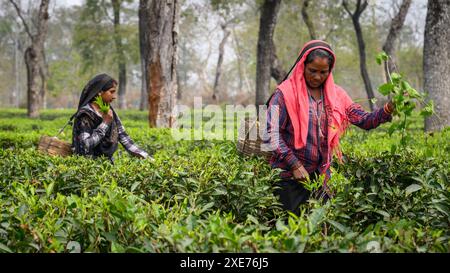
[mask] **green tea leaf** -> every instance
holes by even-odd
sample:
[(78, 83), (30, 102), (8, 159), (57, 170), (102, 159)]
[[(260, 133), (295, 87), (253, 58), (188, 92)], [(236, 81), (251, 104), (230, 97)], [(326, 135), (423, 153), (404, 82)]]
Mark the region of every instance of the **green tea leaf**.
[(387, 218), (390, 218), (390, 214), (387, 212), (383, 210), (378, 210), (375, 212)]
[(402, 78), (403, 77), (399, 74), (394, 72), (394, 73), (391, 74), (391, 77), (394, 83), (399, 83)]
[(341, 232), (344, 233), (346, 232), (348, 228), (338, 222), (334, 221), (335, 220), (328, 219), (327, 222), (328, 222)]
[(414, 192), (418, 191), (418, 190), (422, 189), (422, 186), (417, 184), (412, 184), (405, 189), (406, 195), (407, 196)]
[(429, 101), (429, 102), (426, 107), (425, 107), (420, 111), (420, 115), (425, 116), (423, 117), (431, 116), (434, 112), (434, 105), (433, 101)]
[(383, 95), (386, 96), (390, 94), (394, 89), (394, 85), (391, 83), (386, 83), (378, 87), (378, 91)]
[(142, 182), (138, 181), (134, 183), (133, 184), (131, 187), (131, 192), (135, 192), (134, 191), (141, 183)]
[(51, 182), (46, 188), (46, 193), (47, 197), (51, 195), (53, 191), (55, 183), (56, 182)]
[(441, 204), (437, 203), (438, 204), (434, 204), (435, 208), (439, 211), (446, 215), (447, 217), (449, 216), (449, 212), (448, 208)]
[(10, 249), (5, 245), (1, 243), (0, 244), (0, 250), (7, 253), (12, 253), (12, 250)]
[(383, 61), (387, 61), (389, 57), (386, 53), (386, 52), (383, 51), (381, 52), (378, 54), (377, 54), (376, 58), (376, 62), (380, 65), (381, 65)]
[(401, 81), (401, 85), (403, 89), (407, 92), (407, 96), (411, 98), (421, 98), (422, 96), (418, 91), (411, 87), (409, 83), (405, 81)]
[(247, 220), (253, 223), (254, 224), (259, 225), (259, 221), (253, 216), (249, 214), (247, 216)]
[(392, 123), (388, 129), (388, 133), (390, 137), (395, 131), (396, 129), (397, 131), (398, 125), (397, 123)]
[(110, 106), (109, 104), (105, 103), (100, 95), (96, 97), (95, 102), (99, 107), (101, 112), (105, 114), (107, 114), (109, 112)]
[(81, 253), (81, 247), (79, 243), (80, 242), (73, 241), (71, 241), (67, 244), (66, 249), (71, 253)]
[(366, 250), (371, 253), (379, 253), (383, 252), (381, 250), (380, 243), (376, 241), (372, 241), (368, 242), (366, 246)]

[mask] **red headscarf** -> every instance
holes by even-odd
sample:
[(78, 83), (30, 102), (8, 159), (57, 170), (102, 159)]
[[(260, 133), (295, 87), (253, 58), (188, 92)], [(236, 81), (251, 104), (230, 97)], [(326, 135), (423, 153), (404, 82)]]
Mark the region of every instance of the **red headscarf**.
[[(310, 52), (316, 49), (322, 49), (331, 53), (336, 60), (336, 58), (330, 46), (325, 42), (318, 40), (312, 40), (304, 45), (300, 53), (298, 61), (289, 77), (277, 87), (282, 91), (287, 109), (288, 114), (294, 128), (295, 148), (299, 149), (305, 146), (307, 137), (308, 129), (309, 101), (304, 75), (305, 61)], [(333, 76), (330, 69), (330, 74), (323, 85), (323, 89), (325, 100), (326, 110), (328, 121), (328, 147), (329, 153), (336, 152), (340, 160), (342, 155), (339, 149), (339, 138), (348, 126), (348, 122), (345, 110), (352, 102), (351, 98), (347, 94), (344, 89), (334, 83)], [(327, 156), (327, 168), (330, 163), (331, 156)], [(334, 61), (330, 68), (334, 68)]]

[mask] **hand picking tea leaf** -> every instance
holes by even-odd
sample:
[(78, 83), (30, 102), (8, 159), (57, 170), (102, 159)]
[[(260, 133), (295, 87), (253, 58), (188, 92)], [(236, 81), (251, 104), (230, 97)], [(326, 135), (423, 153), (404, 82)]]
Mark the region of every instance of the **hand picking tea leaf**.
[(105, 114), (109, 113), (110, 105), (104, 102), (101, 96), (97, 96), (95, 102), (99, 107), (101, 112)]

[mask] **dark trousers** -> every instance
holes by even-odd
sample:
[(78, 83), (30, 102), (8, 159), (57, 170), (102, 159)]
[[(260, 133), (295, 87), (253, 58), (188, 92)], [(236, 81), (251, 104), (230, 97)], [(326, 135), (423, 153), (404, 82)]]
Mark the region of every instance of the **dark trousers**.
[[(284, 210), (290, 211), (297, 215), (300, 215), (300, 205), (305, 203), (310, 199), (311, 193), (309, 190), (305, 189), (302, 183), (292, 178), (281, 180), (278, 184), (279, 188), (275, 190), (275, 194), (279, 197), (280, 202), (281, 202)], [(314, 194), (316, 196), (324, 202), (328, 201), (329, 197), (325, 190), (324, 191), (323, 186), (318, 192)], [(312, 181), (318, 178), (318, 173), (316, 172), (310, 175)]]

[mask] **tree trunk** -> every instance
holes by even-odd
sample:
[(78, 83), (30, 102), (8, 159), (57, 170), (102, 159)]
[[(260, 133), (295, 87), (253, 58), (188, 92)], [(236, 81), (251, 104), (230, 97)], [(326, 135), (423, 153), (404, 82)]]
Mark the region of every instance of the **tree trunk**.
[(145, 70), (146, 64), (145, 66), (145, 62), (141, 57), (141, 90), (140, 103), (139, 110), (143, 111), (147, 109), (148, 105), (147, 94), (146, 73), (146, 68)]
[(238, 75), (239, 79), (238, 84), (238, 91), (239, 93), (242, 92), (243, 86), (243, 79), (242, 62), (241, 51), (239, 45), (239, 43), (236, 38), (235, 28), (233, 27), (232, 29), (233, 35), (232, 39), (235, 50), (237, 62)]
[(148, 106), (148, 100), (147, 81), (146, 83), (147, 77), (147, 56), (145, 55), (148, 50), (145, 50), (149, 42), (148, 31), (146, 31), (145, 26), (149, 24), (149, 20), (150, 18), (148, 14), (149, 6), (149, 1), (140, 0), (139, 3), (139, 41), (140, 49), (141, 71), (141, 96), (140, 105), (139, 109), (142, 111), (146, 110)]
[(363, 38), (362, 31), (359, 22), (359, 20), (354, 20), (355, 31), (357, 36), (358, 44), (360, 59), (360, 69), (361, 73), (364, 83), (366, 91), (369, 101), (371, 111), (375, 110), (374, 109), (374, 104), (372, 101), (373, 97), (374, 99), (374, 94), (371, 83), (367, 68), (366, 59), (365, 44)]
[(42, 109), (46, 109), (47, 107), (47, 79), (48, 71), (46, 59), (44, 49), (42, 48), (41, 56), (39, 59), (39, 65), (40, 87), (40, 94), (41, 96), (40, 101), (41, 105), (40, 108)]
[(213, 90), (213, 94), (212, 98), (214, 102), (218, 102), (219, 87), (221, 83), (222, 67), (223, 60), (225, 52), (225, 45), (228, 38), (230, 34), (230, 32), (227, 28), (227, 24), (222, 24), (221, 27), (223, 31), (224, 35), (221, 42), (219, 46), (219, 54), (216, 72), (214, 85)]
[(303, 20), (307, 27), (310, 35), (311, 40), (315, 40), (317, 37), (313, 22), (312, 22), (310, 17), (309, 16), (307, 9), (310, 3), (310, 0), (304, 0), (303, 3), (301, 12)]
[(413, 0), (403, 0), (400, 8), (398, 12), (394, 18), (393, 18), (389, 32), (385, 42), (382, 48), (390, 57), (389, 61), (385, 65), (386, 82), (390, 82), (389, 75), (391, 73), (395, 70), (396, 65), (395, 46), (397, 39), (404, 24), (405, 19), (412, 1)]
[(180, 101), (182, 97), (181, 79), (181, 74), (179, 74), (181, 73), (177, 72), (177, 92), (176, 97), (177, 101)]
[(450, 77), (447, 75), (450, 75), (450, 31), (449, 27), (450, 23), (450, 1), (446, 0), (429, 0), (424, 37), (424, 90), (429, 93), (429, 99), (433, 100), (435, 107), (435, 114), (425, 119), (425, 131), (436, 131), (444, 128), (450, 126)]
[(25, 54), (25, 62), (27, 69), (27, 105), (28, 111), (27, 113), (29, 117), (34, 118), (40, 117), (39, 116), (40, 103), (41, 97), (40, 90), (38, 81), (39, 73), (39, 68), (38, 59), (35, 48), (31, 46), (26, 49)]
[(147, 81), (149, 112), (149, 123), (150, 127), (172, 127), (175, 118), (172, 111), (176, 105), (177, 83), (176, 69), (177, 57), (177, 43), (179, 12), (179, 0), (144, 0), (149, 18), (145, 26), (145, 30), (148, 34), (149, 40), (147, 46), (145, 47), (147, 59)]
[(46, 79), (43, 72), (45, 60), (44, 59), (44, 44), (48, 29), (48, 24), (49, 16), (48, 9), (50, 0), (41, 0), (35, 25), (36, 27), (36, 34), (32, 33), (25, 19), (23, 18), (21, 8), (12, 0), (10, 0), (16, 10), (19, 17), (22, 22), (26, 32), (31, 40), (31, 44), (25, 51), (24, 57), (27, 69), (27, 115), (33, 118), (39, 117), (39, 110), (41, 106), (42, 100), (46, 95), (41, 93), (45, 91), (46, 83)]
[(119, 106), (120, 109), (126, 109), (126, 87), (127, 83), (126, 68), (126, 62), (125, 57), (122, 40), (120, 21), (121, 4), (122, 0), (112, 0), (112, 4), (114, 16), (114, 36), (118, 66), (119, 78), (118, 94)]
[(258, 111), (259, 109), (259, 105), (264, 105), (268, 99), (269, 93), (273, 55), (273, 36), (277, 19), (277, 14), (282, 0), (265, 0), (261, 8), (260, 25), (258, 37), (257, 52), (256, 86), (256, 95), (255, 104)]
[(271, 76), (276, 80), (278, 84), (280, 84), (286, 75), (287, 73), (282, 67), (280, 63), (276, 54), (276, 47), (272, 39), (272, 44), (273, 48), (272, 53), (271, 74)]
[(358, 0), (356, 5), (356, 9), (354, 13), (349, 10), (347, 1), (343, 1), (344, 8), (350, 16), (352, 20), (355, 30), (358, 45), (360, 61), (360, 69), (363, 80), (368, 98), (371, 111), (375, 110), (374, 109), (374, 104), (371, 100), (374, 98), (374, 94), (371, 83), (369, 75), (367, 69), (366, 58), (365, 45), (362, 31), (361, 26), (359, 20), (360, 16), (367, 6), (367, 1), (365, 0), (364, 1)]
[(13, 73), (15, 81), (15, 85), (12, 94), (11, 92), (10, 103), (13, 107), (19, 108), (18, 100), (19, 102), (19, 72), (20, 68), (19, 63), (19, 39), (17, 33), (14, 38), (14, 66)]

